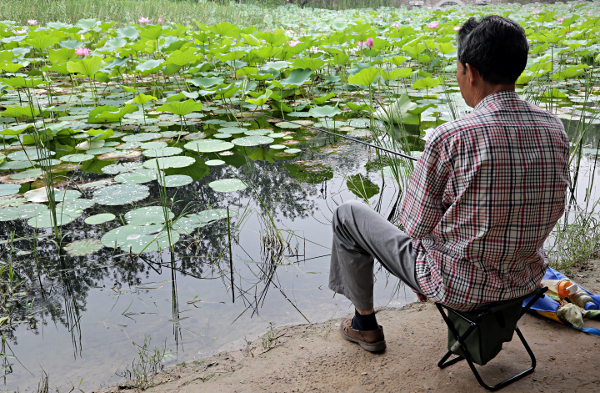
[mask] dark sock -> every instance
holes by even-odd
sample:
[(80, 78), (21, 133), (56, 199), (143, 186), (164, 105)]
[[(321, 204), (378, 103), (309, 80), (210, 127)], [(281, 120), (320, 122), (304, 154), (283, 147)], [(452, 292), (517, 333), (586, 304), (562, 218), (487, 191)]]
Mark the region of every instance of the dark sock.
[(367, 331), (370, 330), (375, 330), (380, 329), (376, 319), (374, 312), (370, 314), (366, 315), (361, 315), (355, 309), (355, 316), (352, 321), (352, 328), (355, 330)]

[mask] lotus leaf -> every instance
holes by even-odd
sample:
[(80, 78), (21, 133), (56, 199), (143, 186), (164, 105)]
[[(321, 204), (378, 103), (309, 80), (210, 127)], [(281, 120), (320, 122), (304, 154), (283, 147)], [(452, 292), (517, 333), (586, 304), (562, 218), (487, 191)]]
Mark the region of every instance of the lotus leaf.
[(219, 166), (225, 164), (225, 161), (217, 159), (212, 159), (214, 160), (209, 160), (205, 161), (205, 164), (208, 166)]
[(84, 162), (89, 160), (93, 160), (95, 156), (90, 154), (71, 154), (60, 157), (60, 160), (64, 162), (71, 162), (75, 163)]
[(161, 224), (156, 224), (154, 225), (125, 225), (114, 229), (104, 234), (101, 240), (102, 244), (109, 248), (123, 247), (127, 248), (132, 245), (134, 241), (145, 235), (157, 234), (165, 227)]
[(10, 179), (15, 180), (26, 180), (30, 179), (33, 180), (37, 178), (42, 176), (43, 172), (42, 169), (36, 168), (32, 169), (29, 169), (22, 172), (16, 173), (10, 176)]
[[(78, 218), (83, 214), (83, 210), (74, 208), (72, 209), (56, 209), (56, 221), (58, 226), (66, 225)], [(54, 220), (50, 211), (46, 210), (30, 218), (27, 222), (30, 226), (37, 228), (49, 228), (54, 227)]]
[(186, 185), (192, 183), (193, 181), (192, 177), (185, 175), (168, 175), (170, 176), (165, 176), (164, 181), (164, 185), (160, 177), (158, 182), (160, 186), (168, 187), (177, 187)]
[(183, 151), (181, 148), (175, 147), (164, 147), (166, 148), (154, 149), (145, 150), (141, 153), (146, 157), (154, 158), (159, 157), (166, 157), (173, 156), (179, 154)]
[(191, 165), (195, 162), (195, 158), (184, 156), (175, 156), (171, 157), (163, 157), (155, 158), (145, 161), (143, 165), (145, 168), (152, 169), (157, 169), (182, 168), (187, 167)]
[(142, 163), (132, 162), (131, 163), (113, 164), (102, 167), (101, 170), (104, 173), (114, 175), (122, 173), (128, 172), (144, 168), (143, 167)]
[(86, 224), (91, 225), (97, 225), (102, 224), (106, 222), (114, 220), (116, 218), (114, 214), (108, 213), (100, 213), (102, 214), (98, 214), (87, 217), (84, 221)]
[(82, 240), (78, 240), (64, 246), (65, 251), (71, 256), (82, 256), (92, 254), (96, 252), (101, 250), (104, 246), (99, 239), (83, 239)]
[(247, 185), (242, 181), (238, 179), (223, 179), (211, 182), (209, 185), (214, 191), (219, 192), (228, 192), (239, 191), (247, 188)]
[(137, 184), (146, 183), (157, 179), (157, 175), (156, 170), (148, 169), (135, 170), (137, 171), (123, 173), (115, 176), (114, 180), (120, 183), (126, 183)]
[(0, 197), (14, 194), (18, 193), (19, 189), (20, 189), (21, 185), (17, 184), (0, 184)]
[(221, 152), (233, 148), (234, 144), (229, 142), (218, 140), (213, 140), (203, 139), (205, 140), (200, 140), (189, 142), (184, 145), (184, 148), (193, 151), (203, 153), (217, 152)]
[(160, 149), (168, 146), (169, 145), (165, 142), (160, 141), (156, 142), (150, 142), (142, 143), (138, 146), (143, 150), (152, 149)]
[(158, 139), (162, 136), (161, 135), (157, 133), (140, 133), (136, 134), (133, 134), (122, 137), (122, 141), (127, 142), (142, 142), (149, 141), (154, 139)]
[(94, 199), (96, 203), (103, 205), (122, 205), (145, 199), (149, 194), (149, 190), (146, 186), (138, 184), (118, 184), (105, 187), (94, 192)]
[[(161, 224), (165, 223), (165, 212), (161, 206), (151, 206), (140, 208), (130, 211), (124, 215), (125, 221), (130, 225), (142, 225)], [(168, 209), (166, 211), (167, 215), (167, 219), (170, 220), (175, 217), (173, 213)]]
[(232, 144), (240, 146), (255, 146), (269, 144), (275, 140), (273, 138), (266, 136), (254, 135), (256, 136), (251, 136), (243, 137), (232, 140)]

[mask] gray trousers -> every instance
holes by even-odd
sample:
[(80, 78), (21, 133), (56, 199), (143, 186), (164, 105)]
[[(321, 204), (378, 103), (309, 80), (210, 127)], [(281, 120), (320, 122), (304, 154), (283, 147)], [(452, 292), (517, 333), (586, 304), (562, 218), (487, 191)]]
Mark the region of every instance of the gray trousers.
[(356, 308), (366, 311), (373, 309), (373, 291), (374, 279), (373, 270), (375, 258), (391, 273), (412, 289), (421, 292), (415, 273), (415, 261), (416, 257), (412, 247), (411, 238), (372, 209), (363, 203), (354, 200), (342, 204), (335, 211), (333, 217), (333, 240), (331, 262), (329, 277), (329, 289), (348, 298)]

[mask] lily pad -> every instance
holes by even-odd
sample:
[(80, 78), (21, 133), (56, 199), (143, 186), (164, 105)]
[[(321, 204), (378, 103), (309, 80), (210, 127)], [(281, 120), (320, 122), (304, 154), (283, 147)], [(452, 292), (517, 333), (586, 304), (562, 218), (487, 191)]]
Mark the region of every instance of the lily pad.
[(233, 139), (232, 143), (239, 146), (253, 146), (264, 145), (272, 143), (274, 139), (268, 136), (254, 135), (255, 136), (250, 136)]
[(142, 153), (145, 157), (155, 158), (158, 157), (166, 157), (173, 156), (179, 154), (183, 151), (181, 148), (175, 147), (164, 147), (164, 148), (144, 150)]
[(102, 205), (121, 205), (145, 199), (149, 194), (149, 190), (146, 186), (138, 184), (119, 184), (117, 185), (108, 186), (94, 192), (94, 197), (95, 202)]
[(158, 139), (162, 136), (158, 133), (140, 133), (136, 134), (133, 134), (127, 135), (122, 138), (122, 141), (127, 142), (140, 142), (149, 141), (154, 139)]
[[(57, 225), (60, 226), (70, 223), (81, 216), (83, 214), (83, 210), (79, 209), (57, 209), (56, 213), (56, 217)], [(54, 221), (52, 217), (51, 212), (48, 210), (30, 218), (27, 222), (30, 226), (37, 228), (47, 228), (54, 227)]]
[(84, 221), (86, 224), (93, 225), (97, 225), (110, 221), (114, 220), (116, 218), (114, 214), (108, 213), (100, 213), (102, 214), (98, 214), (87, 217)]
[[(170, 175), (165, 177), (164, 187), (177, 187), (186, 185), (192, 183), (193, 181), (192, 177), (185, 175)], [(163, 184), (159, 178), (158, 184), (162, 186)]]
[(244, 133), (248, 130), (246, 128), (238, 127), (226, 127), (218, 130), (220, 133), (237, 134)]
[(92, 160), (96, 157), (95, 156), (90, 154), (71, 154), (60, 157), (60, 160), (64, 162), (70, 162), (77, 163)]
[(228, 150), (234, 147), (234, 144), (225, 141), (210, 139), (204, 139), (202, 140), (198, 140), (186, 143), (183, 147), (189, 150), (202, 153), (219, 152), (223, 151)]
[(100, 250), (105, 247), (104, 246), (99, 239), (83, 239), (71, 243), (63, 247), (70, 256), (82, 256), (94, 253)]
[(214, 191), (219, 192), (228, 192), (239, 191), (247, 188), (247, 185), (242, 181), (238, 179), (223, 179), (211, 182), (209, 185)]
[(146, 235), (159, 233), (164, 227), (161, 223), (154, 225), (125, 225), (114, 229), (104, 234), (101, 240), (102, 244), (110, 248), (119, 247), (127, 247), (133, 244), (135, 240), (139, 239), (141, 236)]
[(205, 161), (205, 164), (208, 166), (219, 166), (225, 164), (225, 161), (217, 159), (212, 159), (214, 160), (209, 160)]
[(10, 179), (15, 180), (30, 180), (32, 181), (39, 177), (41, 177), (43, 173), (42, 169), (38, 168), (32, 168), (34, 169), (29, 169), (22, 172), (16, 173), (10, 176)]
[(274, 144), (269, 146), (270, 149), (278, 150), (282, 150), (288, 148), (288, 146), (284, 145), (276, 144)]
[(34, 166), (34, 163), (29, 161), (6, 161), (1, 164), (0, 165), (0, 170), (10, 170), (8, 171), (30, 168)]
[(133, 162), (132, 163), (112, 164), (101, 168), (102, 172), (107, 174), (114, 175), (121, 173), (129, 172), (143, 168), (143, 165), (141, 163)]
[(174, 156), (172, 157), (163, 157), (155, 158), (145, 161), (143, 165), (145, 168), (152, 169), (157, 169), (157, 167), (161, 169), (178, 168), (182, 168), (187, 167), (191, 165), (195, 162), (195, 158), (184, 156)]
[(303, 150), (295, 148), (290, 148), (292, 149), (288, 149), (284, 150), (284, 153), (291, 154), (296, 154), (301, 152)]
[[(162, 206), (151, 206), (147, 207), (144, 207), (133, 210), (125, 214), (124, 217), (125, 221), (130, 225), (140, 225), (163, 224), (165, 220), (164, 212)], [(174, 214), (167, 208), (168, 220), (174, 218)]]
[(157, 149), (161, 149), (166, 147), (169, 145), (165, 142), (161, 141), (157, 141), (153, 142), (148, 142), (142, 143), (138, 146), (143, 150), (146, 150), (150, 149), (154, 150)]
[(20, 188), (21, 188), (21, 185), (17, 184), (0, 184), (0, 196), (5, 196), (14, 194), (18, 193)]
[(86, 154), (93, 155), (100, 155), (112, 152), (116, 150), (114, 147), (101, 147), (103, 148), (90, 149), (86, 151)]
[(157, 177), (156, 172), (148, 169), (144, 169), (136, 171), (120, 174), (115, 177), (114, 180), (120, 183), (134, 184), (138, 184), (145, 183), (155, 180)]

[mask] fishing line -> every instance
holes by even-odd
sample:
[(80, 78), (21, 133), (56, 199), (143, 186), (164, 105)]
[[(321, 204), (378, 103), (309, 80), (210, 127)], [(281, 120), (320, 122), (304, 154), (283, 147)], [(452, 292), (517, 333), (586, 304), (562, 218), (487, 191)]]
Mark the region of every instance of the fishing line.
[(260, 114), (263, 116), (276, 120), (293, 124), (322, 132), (345, 139), (361, 144), (377, 149), (396, 155), (412, 160), (417, 161), (417, 158), (401, 153), (382, 147), (375, 145), (356, 139), (343, 135), (332, 132), (321, 128), (304, 125), (299, 123), (270, 116), (265, 114)]

